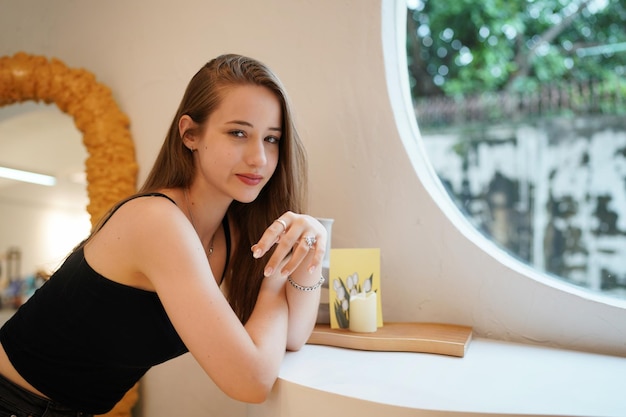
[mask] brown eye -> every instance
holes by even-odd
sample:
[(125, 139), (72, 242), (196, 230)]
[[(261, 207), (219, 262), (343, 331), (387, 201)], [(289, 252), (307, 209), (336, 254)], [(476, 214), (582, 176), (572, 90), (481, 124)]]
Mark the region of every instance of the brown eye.
[(265, 138), (265, 142), (266, 141), (273, 144), (278, 144), (280, 142), (280, 138), (279, 138), (275, 136), (269, 136)]

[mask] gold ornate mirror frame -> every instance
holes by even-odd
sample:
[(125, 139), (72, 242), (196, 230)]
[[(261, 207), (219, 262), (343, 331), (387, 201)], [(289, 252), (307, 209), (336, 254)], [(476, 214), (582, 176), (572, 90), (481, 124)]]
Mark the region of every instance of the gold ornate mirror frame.
[[(105, 214), (114, 203), (134, 193), (136, 189), (137, 164), (135, 159), (134, 146), (130, 132), (128, 116), (121, 112), (113, 98), (110, 89), (96, 80), (93, 74), (83, 69), (74, 69), (66, 67), (61, 61), (20, 52), (12, 56), (0, 57), (0, 107), (19, 102), (30, 100), (56, 104), (60, 110), (73, 117), (76, 126), (83, 134), (83, 142), (89, 156), (86, 161), (87, 191), (89, 202), (87, 209), (93, 226)], [(115, 416), (130, 415), (132, 407), (137, 399), (137, 387), (134, 387), (126, 396), (108, 415)]]
[(73, 117), (76, 126), (83, 134), (83, 143), (89, 155), (86, 161), (87, 191), (89, 202), (87, 209), (93, 226), (103, 216), (114, 203), (134, 193), (136, 189), (137, 164), (135, 159), (134, 146), (130, 132), (128, 118), (118, 107), (108, 87), (96, 81), (95, 76), (87, 70), (67, 68), (61, 61), (20, 52), (12, 56), (0, 57), (0, 106), (31, 100), (56, 104), (60, 110)]

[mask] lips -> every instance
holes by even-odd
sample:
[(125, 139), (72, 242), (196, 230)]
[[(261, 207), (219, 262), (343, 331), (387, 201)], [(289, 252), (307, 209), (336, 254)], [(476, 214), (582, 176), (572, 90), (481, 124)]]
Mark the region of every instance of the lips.
[(260, 175), (254, 174), (236, 174), (237, 178), (245, 184), (247, 185), (254, 186), (260, 184), (264, 178)]

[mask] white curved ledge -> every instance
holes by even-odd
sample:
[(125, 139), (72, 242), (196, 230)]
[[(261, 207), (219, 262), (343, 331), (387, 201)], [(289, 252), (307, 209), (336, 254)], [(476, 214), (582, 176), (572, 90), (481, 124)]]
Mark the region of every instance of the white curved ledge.
[(578, 352), (482, 339), (472, 340), (465, 358), (415, 353), (361, 351), (321, 346), (307, 345), (299, 352), (287, 353), (279, 378), (269, 400), (262, 404), (249, 407), (248, 416), (264, 417), (375, 416), (474, 416), (478, 415), (501, 416), (574, 416), (623, 417), (626, 413), (626, 400), (622, 391), (622, 379), (626, 372), (626, 358)]

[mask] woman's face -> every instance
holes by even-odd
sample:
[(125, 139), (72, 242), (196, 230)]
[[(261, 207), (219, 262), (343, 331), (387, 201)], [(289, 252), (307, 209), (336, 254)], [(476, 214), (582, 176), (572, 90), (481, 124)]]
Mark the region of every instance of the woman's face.
[(242, 85), (226, 89), (221, 103), (206, 121), (203, 132), (199, 137), (195, 138), (196, 159), (198, 180), (204, 181), (210, 190), (229, 198), (244, 203), (253, 202), (273, 175), (278, 163), (282, 121), (282, 112), (279, 100), (269, 88), (253, 85)]

